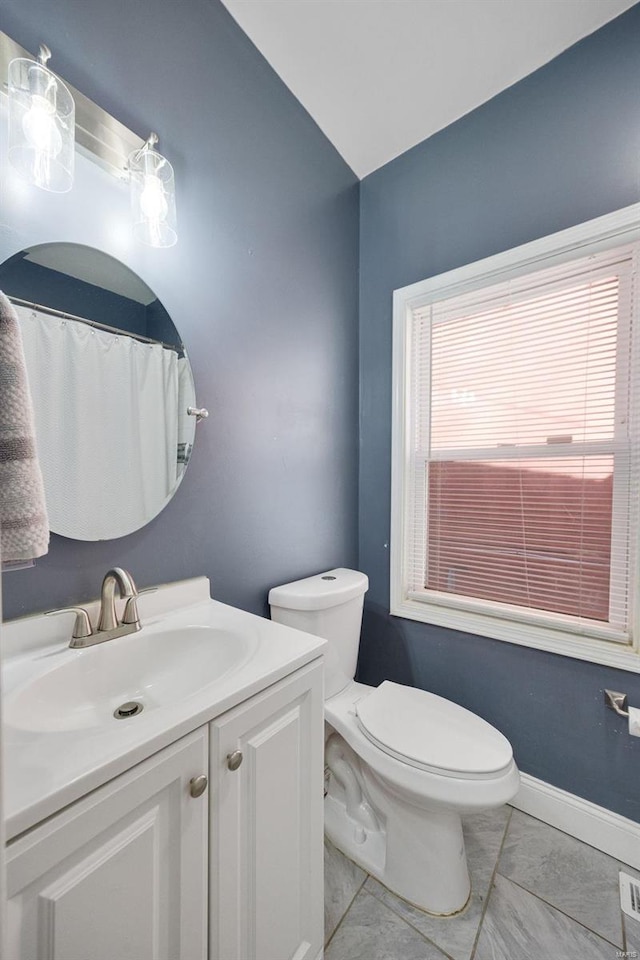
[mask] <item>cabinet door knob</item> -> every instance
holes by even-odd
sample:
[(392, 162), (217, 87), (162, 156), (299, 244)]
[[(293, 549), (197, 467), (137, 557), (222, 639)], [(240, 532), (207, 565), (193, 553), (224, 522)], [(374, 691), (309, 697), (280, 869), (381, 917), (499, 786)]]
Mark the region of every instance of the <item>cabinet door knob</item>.
[(196, 798), (200, 797), (205, 791), (208, 785), (208, 779), (206, 775), (200, 775), (192, 778), (190, 781), (190, 793), (191, 797)]
[(241, 750), (237, 750), (227, 755), (227, 765), (229, 770), (233, 771), (237, 770), (240, 766), (243, 760), (243, 756)]

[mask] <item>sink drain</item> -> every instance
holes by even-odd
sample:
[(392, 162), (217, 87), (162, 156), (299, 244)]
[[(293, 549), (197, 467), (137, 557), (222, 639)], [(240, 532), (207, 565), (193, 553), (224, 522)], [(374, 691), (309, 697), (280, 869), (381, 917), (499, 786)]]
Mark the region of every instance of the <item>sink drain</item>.
[(144, 709), (142, 703), (135, 701), (130, 701), (122, 704), (114, 710), (114, 717), (117, 719), (123, 719), (135, 716), (141, 713)]

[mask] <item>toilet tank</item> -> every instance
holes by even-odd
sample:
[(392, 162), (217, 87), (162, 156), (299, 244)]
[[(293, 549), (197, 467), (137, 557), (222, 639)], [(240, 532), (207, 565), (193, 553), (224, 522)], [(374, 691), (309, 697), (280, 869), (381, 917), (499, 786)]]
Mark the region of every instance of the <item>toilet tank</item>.
[(355, 677), (361, 628), (364, 595), (368, 588), (368, 578), (364, 573), (344, 568), (337, 568), (320, 574), (270, 589), (269, 598), (272, 620), (324, 638), (329, 644), (325, 654), (325, 698), (329, 698), (344, 689)]

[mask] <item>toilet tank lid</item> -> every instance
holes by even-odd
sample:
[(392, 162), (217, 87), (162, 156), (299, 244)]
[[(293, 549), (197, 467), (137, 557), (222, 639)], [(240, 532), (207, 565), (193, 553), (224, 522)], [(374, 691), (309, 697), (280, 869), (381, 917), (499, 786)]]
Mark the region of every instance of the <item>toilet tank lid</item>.
[(336, 568), (320, 574), (283, 585), (271, 588), (268, 599), (270, 606), (296, 610), (319, 610), (339, 605), (364, 594), (368, 588), (368, 577), (361, 572), (344, 568)]

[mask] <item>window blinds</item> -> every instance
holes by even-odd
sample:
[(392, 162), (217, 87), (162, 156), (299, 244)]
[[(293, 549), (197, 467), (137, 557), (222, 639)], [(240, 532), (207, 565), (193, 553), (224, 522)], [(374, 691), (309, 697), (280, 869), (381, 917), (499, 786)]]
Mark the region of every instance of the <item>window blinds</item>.
[(629, 620), (630, 546), (636, 534), (637, 466), (632, 430), (634, 415), (631, 398), (632, 249), (624, 248), (554, 267), (413, 309), (410, 384), (412, 420), (408, 502), (408, 587), (411, 594), (460, 605), (489, 602), (549, 615), (610, 625), (624, 641)]

